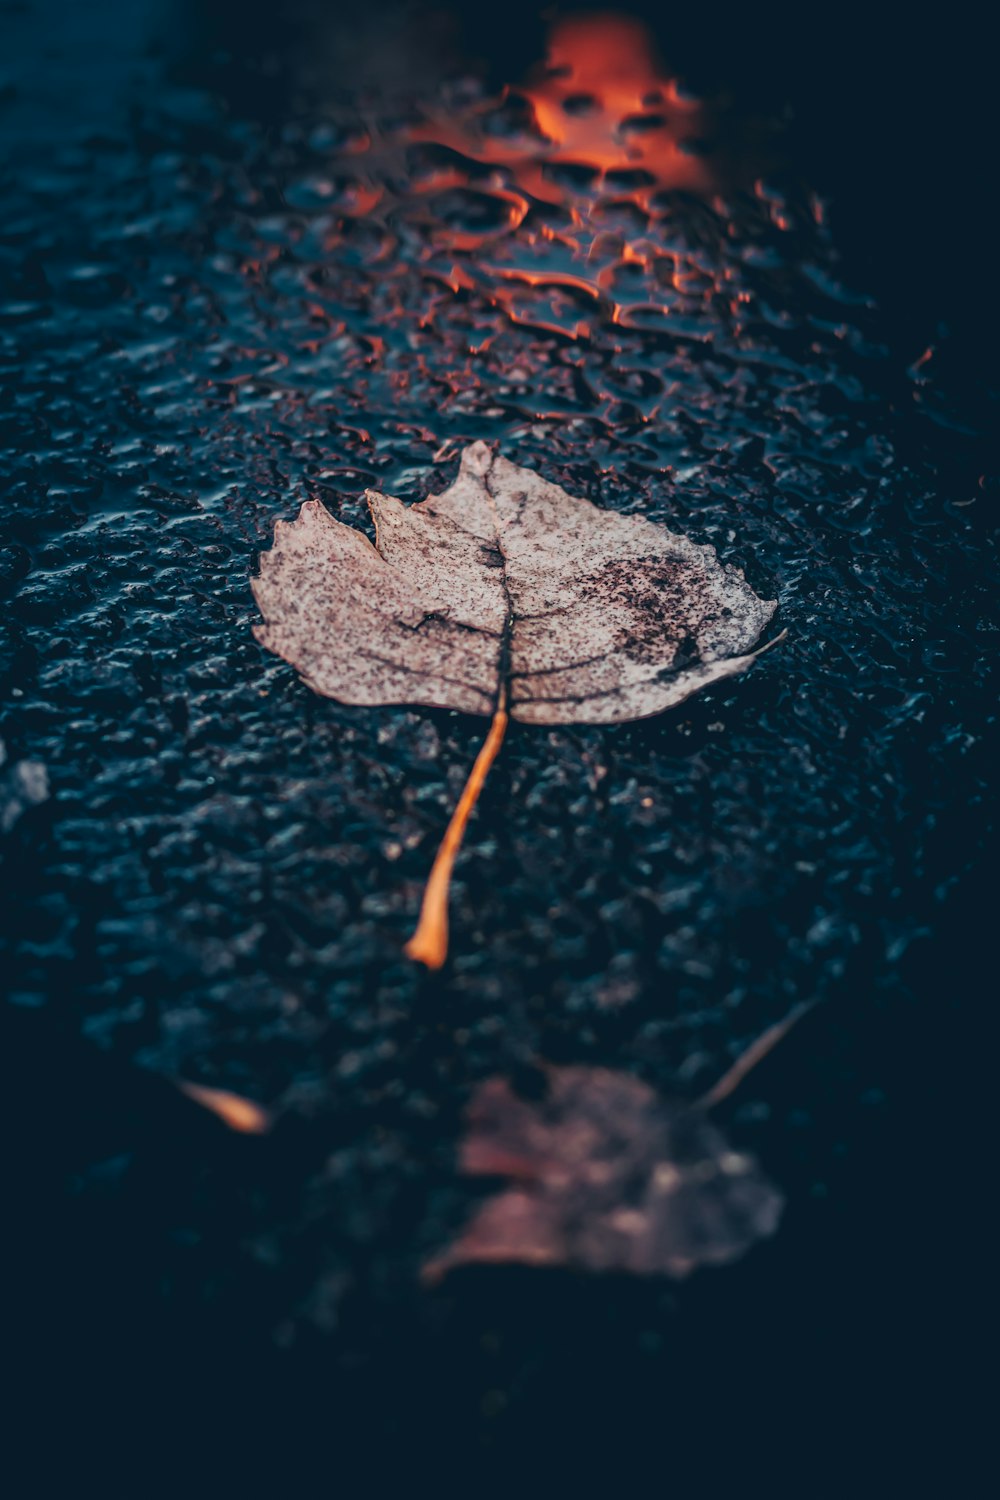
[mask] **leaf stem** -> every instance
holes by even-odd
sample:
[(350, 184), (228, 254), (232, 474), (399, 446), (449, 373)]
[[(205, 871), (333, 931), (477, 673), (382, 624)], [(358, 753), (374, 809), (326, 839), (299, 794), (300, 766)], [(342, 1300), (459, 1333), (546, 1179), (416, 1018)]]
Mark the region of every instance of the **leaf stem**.
[(750, 1073), (777, 1045), (799, 1021), (820, 1002), (811, 999), (796, 1006), (785, 1019), (770, 1027), (740, 1055), (723, 1076), (708, 1091), (699, 1102), (706, 1109), (711, 1109), (730, 1096)]
[(448, 949), (448, 898), (453, 867), (470, 816), (492, 765), (500, 749), (508, 723), (506, 684), (501, 687), (491, 728), (475, 762), (441, 843), (426, 885), (417, 929), (404, 950), (407, 956), (435, 970), (440, 969), (446, 961)]

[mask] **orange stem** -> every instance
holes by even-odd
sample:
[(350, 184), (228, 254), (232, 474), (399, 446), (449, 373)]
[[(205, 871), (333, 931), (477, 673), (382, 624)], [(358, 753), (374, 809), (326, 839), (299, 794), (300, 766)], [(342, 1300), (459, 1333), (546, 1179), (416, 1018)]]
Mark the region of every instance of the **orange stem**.
[(407, 956), (435, 970), (441, 968), (446, 961), (448, 949), (448, 897), (453, 867), (471, 813), (502, 743), (507, 726), (506, 689), (502, 688), (489, 733), (478, 755), (440, 846), (425, 889), (419, 921), (415, 933), (404, 949)]

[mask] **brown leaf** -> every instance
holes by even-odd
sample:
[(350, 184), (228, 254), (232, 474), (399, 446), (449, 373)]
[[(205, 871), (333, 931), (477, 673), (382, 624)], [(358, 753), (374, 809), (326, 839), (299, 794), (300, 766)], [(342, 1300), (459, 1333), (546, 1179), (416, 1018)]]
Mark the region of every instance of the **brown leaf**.
[(305, 502), (296, 523), (280, 523), (253, 588), (266, 623), (256, 628), (258, 640), (294, 665), (316, 691), (349, 704), (425, 704), (491, 716), (506, 682), (511, 718), (539, 724), (624, 721), (659, 713), (713, 682), (740, 672), (755, 658), (749, 653), (777, 606), (756, 596), (738, 569), (720, 564), (713, 547), (697, 545), (644, 518), (604, 510), (501, 458), (480, 441), (463, 450), (459, 477), (447, 491), (410, 507), (372, 490), (365, 495), (377, 530), (375, 548), (361, 533), (332, 519), (318, 501)]
[(606, 511), (506, 461), (480, 441), (463, 450), (458, 479), (443, 493), (410, 507), (375, 491), (365, 493), (376, 528), (375, 547), (361, 533), (333, 519), (318, 501), (307, 501), (294, 524), (280, 523), (252, 587), (266, 622), (254, 630), (261, 643), (291, 663), (317, 692), (349, 704), (423, 704), (494, 716), (493, 726), (443, 840), (426, 890), (418, 929), (405, 951), (435, 969), (447, 955), (447, 902), (451, 871), (467, 822), (510, 718), (537, 724), (619, 722), (656, 714), (714, 682), (743, 671), (759, 654), (751, 650), (777, 606), (756, 596), (739, 569), (721, 564), (712, 546), (699, 546), (643, 518)]
[(483, 1203), (461, 1236), (425, 1267), (425, 1280), (436, 1281), (456, 1266), (474, 1263), (521, 1263), (683, 1277), (698, 1267), (731, 1262), (777, 1228), (784, 1200), (751, 1156), (735, 1151), (702, 1106), (662, 1099), (652, 1088), (625, 1073), (583, 1066), (546, 1067), (547, 1090), (540, 1101), (519, 1098), (503, 1078), (493, 1078), (480, 1085), (471, 1103), (459, 1161), (465, 1174), (506, 1177), (514, 1184)]

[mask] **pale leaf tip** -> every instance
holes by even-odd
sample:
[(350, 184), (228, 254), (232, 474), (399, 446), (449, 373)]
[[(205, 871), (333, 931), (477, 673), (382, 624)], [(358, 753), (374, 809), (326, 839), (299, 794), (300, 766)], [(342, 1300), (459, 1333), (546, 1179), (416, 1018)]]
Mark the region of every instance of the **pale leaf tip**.
[(461, 456), (461, 467), (465, 472), (473, 474), (479, 477), (483, 477), (488, 473), (493, 461), (493, 452), (485, 441), (479, 440), (466, 447)]

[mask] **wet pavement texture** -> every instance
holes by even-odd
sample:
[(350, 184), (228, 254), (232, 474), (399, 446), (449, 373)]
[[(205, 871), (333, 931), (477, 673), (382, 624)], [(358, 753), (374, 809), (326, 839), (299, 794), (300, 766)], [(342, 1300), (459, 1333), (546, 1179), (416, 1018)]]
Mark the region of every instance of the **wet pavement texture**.
[[(6, 8), (0, 82), (0, 334), (3, 974), (15, 1027), (7, 1092), (17, 1101), (18, 1366), (36, 1419), (55, 1409), (93, 1461), (207, 1443), (232, 1481), (348, 1466), (462, 1463), (471, 1477), (544, 1446), (569, 1470), (612, 1448), (717, 1478), (760, 1463), (757, 1446), (859, 1442), (874, 1422), (889, 1464), (895, 1410), (937, 1410), (940, 1372), (963, 1355), (954, 1281), (965, 1229), (958, 1047), (976, 1049), (996, 631), (989, 381), (932, 295), (911, 305), (850, 250), (859, 233), (803, 154), (779, 95), (680, 85), (638, 31), (591, 20), (550, 38), (525, 10), (505, 43), (445, 12), (375, 8), (365, 24), (305, 5), (290, 22), (107, 0), (82, 13), (49, 2)], [(441, 711), (347, 708), (320, 698), (252, 640), (255, 557), (307, 497), (364, 529), (366, 485), (417, 500), (451, 482), (461, 445), (479, 439), (605, 507), (642, 514), (719, 549), (777, 609), (787, 639), (751, 670), (655, 721), (616, 728), (511, 729), (456, 869), (449, 968), (429, 977), (402, 957), (434, 850), (483, 735), (483, 721)], [(455, 1172), (463, 1106), (487, 1077), (530, 1078), (535, 1060), (623, 1069), (668, 1095), (702, 1092), (760, 1032), (805, 1000), (822, 1001), (733, 1101), (727, 1124), (786, 1191), (786, 1226), (742, 1265), (682, 1283), (478, 1267), (422, 1287), (418, 1271), (459, 1233), (485, 1189)], [(169, 1084), (175, 1077), (237, 1091), (278, 1111), (270, 1138), (236, 1138)]]

